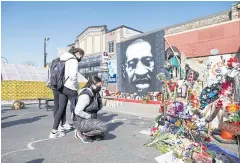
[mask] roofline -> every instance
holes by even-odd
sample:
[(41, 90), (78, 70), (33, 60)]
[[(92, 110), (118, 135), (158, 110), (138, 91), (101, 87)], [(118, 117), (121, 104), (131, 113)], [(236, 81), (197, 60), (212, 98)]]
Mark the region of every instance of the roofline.
[(75, 45), (75, 43), (74, 43), (67, 45), (68, 47), (71, 46)]
[(130, 37), (127, 39), (123, 41), (121, 42), (123, 42), (133, 39), (144, 36), (157, 32), (163, 30), (165, 30), (176, 27), (187, 24), (192, 23), (197, 21), (202, 20), (213, 17), (217, 16), (222, 14), (231, 12), (231, 10), (225, 10), (227, 11), (220, 12), (207, 16), (201, 17), (196, 19), (192, 19), (192, 20), (177, 24), (161, 28), (160, 28), (150, 31), (137, 35)]
[(104, 28), (107, 32), (107, 25), (103, 25), (99, 26), (90, 26), (88, 27), (76, 37), (78, 38), (80, 36), (86, 31), (90, 28), (99, 28), (104, 27)]
[(194, 19), (192, 19), (192, 20), (181, 23), (180, 23), (173, 25), (163, 28), (163, 30), (168, 30), (166, 29), (177, 27), (183, 25), (192, 23), (197, 21), (204, 20), (205, 19), (214, 17), (222, 14), (231, 12), (231, 10), (228, 10), (220, 12), (213, 14), (212, 14), (208, 16), (201, 17)]
[(168, 37), (177, 35), (186, 33), (195, 31), (200, 30), (202, 30), (208, 28), (219, 26), (221, 25), (234, 23), (240, 21), (240, 19), (236, 19), (229, 21), (225, 21), (217, 24), (213, 24), (201, 27), (195, 29), (191, 29), (184, 31), (179, 32), (165, 35), (165, 37)]
[(109, 33), (116, 30), (120, 28), (127, 28), (135, 31), (140, 33), (144, 33), (142, 31), (129, 27), (125, 25), (120, 25), (122, 26), (119, 26), (110, 30), (107, 31), (107, 33)]

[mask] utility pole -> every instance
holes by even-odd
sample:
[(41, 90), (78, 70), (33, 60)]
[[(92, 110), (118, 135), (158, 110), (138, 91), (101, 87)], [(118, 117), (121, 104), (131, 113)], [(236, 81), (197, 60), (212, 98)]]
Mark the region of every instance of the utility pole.
[(51, 38), (45, 37), (44, 40), (44, 67), (48, 66), (47, 65), (46, 61), (47, 63), (47, 57), (46, 46), (46, 42)]

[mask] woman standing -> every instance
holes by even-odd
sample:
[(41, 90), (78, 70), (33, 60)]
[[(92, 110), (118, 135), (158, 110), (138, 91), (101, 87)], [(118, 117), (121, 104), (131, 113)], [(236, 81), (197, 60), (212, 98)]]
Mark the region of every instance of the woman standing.
[[(59, 131), (64, 131), (71, 130), (72, 128), (72, 126), (67, 123), (66, 118), (66, 109), (65, 111), (61, 118), (59, 127), (58, 128)], [(54, 101), (54, 109), (53, 111), (54, 119), (59, 108), (59, 95), (60, 93), (56, 90), (53, 89)]]
[(101, 79), (97, 76), (92, 76), (88, 81), (88, 82), (85, 87), (81, 90), (79, 95), (78, 100), (76, 107), (74, 111), (75, 115), (74, 116), (74, 122), (73, 122), (75, 129), (76, 127), (75, 133), (75, 137), (82, 140), (83, 143), (89, 143), (93, 141), (93, 139), (103, 139), (105, 131), (106, 131), (107, 127), (105, 123), (97, 118), (97, 113), (101, 108), (102, 110), (102, 101), (101, 97), (99, 93), (101, 89), (102, 85), (102, 83)]
[(49, 138), (57, 138), (65, 136), (65, 133), (61, 131), (58, 131), (58, 129), (60, 122), (63, 118), (65, 114), (68, 100), (70, 100), (71, 104), (70, 108), (72, 113), (76, 103), (76, 97), (78, 96), (77, 91), (79, 86), (77, 74), (78, 74), (78, 65), (84, 55), (84, 51), (82, 49), (73, 47), (73, 48), (68, 51), (70, 52), (64, 53), (60, 56), (60, 61), (64, 61), (65, 63), (65, 74), (64, 72), (65, 77), (65, 81), (64, 86), (63, 88), (59, 90), (59, 105), (58, 109), (55, 114), (53, 128), (49, 136)]

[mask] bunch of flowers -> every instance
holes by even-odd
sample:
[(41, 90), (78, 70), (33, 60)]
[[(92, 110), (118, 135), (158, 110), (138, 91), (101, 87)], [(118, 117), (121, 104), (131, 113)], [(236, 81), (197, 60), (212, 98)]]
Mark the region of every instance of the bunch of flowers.
[(174, 81), (170, 80), (166, 83), (170, 91), (173, 92), (178, 85), (177, 82), (172, 82)]
[(240, 126), (240, 111), (236, 111), (238, 112), (233, 113), (229, 116), (229, 120), (232, 124)]
[(184, 103), (182, 102), (177, 102), (179, 101), (175, 102), (174, 102), (169, 105), (167, 109), (167, 113), (172, 116), (174, 117), (178, 116), (179, 113), (184, 111)]
[(227, 62), (227, 67), (229, 68), (233, 68), (237, 66), (237, 64), (239, 64), (238, 58), (234, 57), (236, 58), (230, 58)]

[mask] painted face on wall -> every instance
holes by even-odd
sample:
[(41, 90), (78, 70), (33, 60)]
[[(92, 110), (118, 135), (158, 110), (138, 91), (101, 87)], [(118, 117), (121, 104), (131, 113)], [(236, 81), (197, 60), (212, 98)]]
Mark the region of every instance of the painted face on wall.
[(139, 39), (133, 43), (129, 45), (126, 51), (126, 60), (125, 67), (129, 82), (135, 86), (138, 90), (141, 90), (149, 88), (150, 86), (154, 65), (153, 56), (151, 52), (151, 45), (147, 42), (143, 40)]

